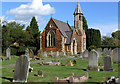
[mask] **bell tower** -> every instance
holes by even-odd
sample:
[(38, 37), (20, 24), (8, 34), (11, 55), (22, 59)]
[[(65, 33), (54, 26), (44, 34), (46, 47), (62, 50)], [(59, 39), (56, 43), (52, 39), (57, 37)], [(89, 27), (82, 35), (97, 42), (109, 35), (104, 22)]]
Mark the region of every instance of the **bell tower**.
[(83, 23), (82, 19), (83, 15), (79, 2), (78, 1), (77, 6), (74, 13), (74, 28), (84, 29), (83, 28)]

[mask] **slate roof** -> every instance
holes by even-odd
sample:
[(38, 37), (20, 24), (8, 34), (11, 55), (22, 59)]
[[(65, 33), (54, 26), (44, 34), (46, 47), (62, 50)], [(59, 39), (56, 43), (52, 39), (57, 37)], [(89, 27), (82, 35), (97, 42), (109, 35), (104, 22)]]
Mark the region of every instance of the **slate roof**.
[(80, 6), (79, 1), (75, 10), (74, 15), (77, 14), (81, 13), (82, 15), (83, 13)]
[(72, 36), (73, 32), (71, 31), (67, 31), (65, 32), (67, 36), (68, 36), (65, 44), (71, 44)]
[(64, 37), (68, 37), (67, 36), (65, 32), (66, 31), (71, 31), (71, 30), (67, 23), (54, 19), (53, 19), (55, 23), (63, 35)]
[(72, 31), (70, 27), (67, 23), (57, 20), (52, 18), (55, 23), (60, 31), (61, 31), (62, 35), (67, 38), (66, 41), (65, 45), (66, 44), (70, 44), (71, 42), (72, 35)]

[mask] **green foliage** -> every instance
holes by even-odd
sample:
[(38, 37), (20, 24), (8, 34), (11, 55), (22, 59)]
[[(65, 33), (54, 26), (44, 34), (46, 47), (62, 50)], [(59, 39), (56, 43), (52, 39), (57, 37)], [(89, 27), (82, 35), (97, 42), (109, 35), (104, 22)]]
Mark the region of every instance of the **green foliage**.
[(92, 45), (88, 48), (88, 51), (90, 51), (94, 49), (96, 50), (96, 46)]
[(82, 18), (83, 22), (83, 28), (85, 31), (85, 33), (88, 28), (87, 21), (85, 17), (83, 15), (83, 20)]
[(119, 39), (120, 41), (120, 30), (119, 30), (117, 31), (116, 31), (111, 34), (113, 38)]
[(90, 28), (92, 29), (87, 29), (86, 34), (86, 41), (87, 49), (92, 45), (96, 46), (98, 49), (101, 45), (101, 35), (99, 30), (94, 29)]
[[(31, 39), (33, 35), (33, 39), (34, 43), (31, 45), (37, 47), (37, 50), (39, 50), (40, 46), (40, 34), (37, 22), (35, 18), (36, 17), (33, 17), (30, 23), (30, 28), (32, 29), (28, 32), (30, 33), (30, 31), (32, 31), (31, 34)], [(36, 52), (37, 52), (37, 51), (36, 50)]]

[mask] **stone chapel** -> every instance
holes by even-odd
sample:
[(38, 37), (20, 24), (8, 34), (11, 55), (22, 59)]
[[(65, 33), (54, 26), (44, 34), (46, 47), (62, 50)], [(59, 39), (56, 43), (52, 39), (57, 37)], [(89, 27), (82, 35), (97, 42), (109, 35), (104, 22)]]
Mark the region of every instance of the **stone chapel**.
[(83, 13), (80, 6), (79, 2), (78, 1), (77, 6), (73, 15), (74, 15), (74, 28), (70, 28), (72, 27), (67, 23), (57, 20), (51, 17), (49, 21), (41, 34), (40, 40), (41, 38), (40, 44), (41, 42), (40, 49), (44, 50), (42, 51), (45, 52), (50, 53), (51, 51), (55, 53), (58, 51), (59, 52), (64, 52), (68, 53), (75, 54), (82, 52), (84, 52), (86, 49), (86, 36), (85, 32), (83, 28), (83, 21), (82, 19)]

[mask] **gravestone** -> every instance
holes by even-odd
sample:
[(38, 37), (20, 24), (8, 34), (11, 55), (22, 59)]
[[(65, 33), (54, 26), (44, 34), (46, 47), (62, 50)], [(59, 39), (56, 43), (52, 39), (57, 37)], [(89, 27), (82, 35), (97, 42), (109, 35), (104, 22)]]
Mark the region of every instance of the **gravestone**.
[(88, 57), (88, 70), (98, 71), (98, 55), (96, 51), (95, 50), (91, 50)]
[(43, 71), (41, 70), (38, 71), (38, 76), (44, 77), (43, 76)]
[(82, 55), (83, 55), (83, 59), (88, 59), (88, 55), (89, 51), (87, 50), (85, 50)]
[(30, 49), (29, 54), (30, 58), (34, 58), (34, 51), (33, 53), (32, 49)]
[(63, 56), (66, 56), (66, 51), (63, 51)]
[(102, 57), (102, 50), (103, 49), (99, 48), (97, 50), (98, 55), (98, 59), (101, 59)]
[[(42, 58), (44, 56), (43, 53), (42, 49), (40, 49), (39, 51), (38, 49), (37, 56), (37, 57)], [(46, 55), (46, 57), (47, 57), (47, 56)]]
[(14, 75), (13, 82), (27, 82), (27, 78), (29, 73), (29, 69), (30, 63), (28, 59), (28, 56), (25, 56), (23, 55), (19, 57), (16, 62), (15, 66), (15, 70)]
[(66, 64), (64, 65), (69, 66), (73, 66), (72, 62), (70, 61), (72, 60), (68, 60)]
[(120, 63), (120, 48), (117, 48), (113, 49), (113, 55), (114, 63)]
[(104, 71), (113, 71), (112, 64), (112, 60), (110, 56), (107, 56), (103, 58), (104, 65), (103, 63), (104, 67)]
[(77, 61), (75, 60), (74, 59), (73, 64), (77, 64)]
[(108, 48), (104, 48), (103, 53), (106, 55), (108, 55), (108, 50), (109, 52)]
[(10, 48), (7, 48), (6, 52), (6, 56), (9, 61), (11, 58), (10, 52), (11, 52)]
[(43, 55), (45, 57), (47, 57), (47, 52), (45, 51)]
[(25, 56), (28, 56), (29, 58), (29, 51), (28, 47), (25, 51)]
[(56, 57), (57, 58), (59, 58), (59, 52), (57, 50)]
[(53, 51), (50, 51), (50, 56), (53, 57)]

